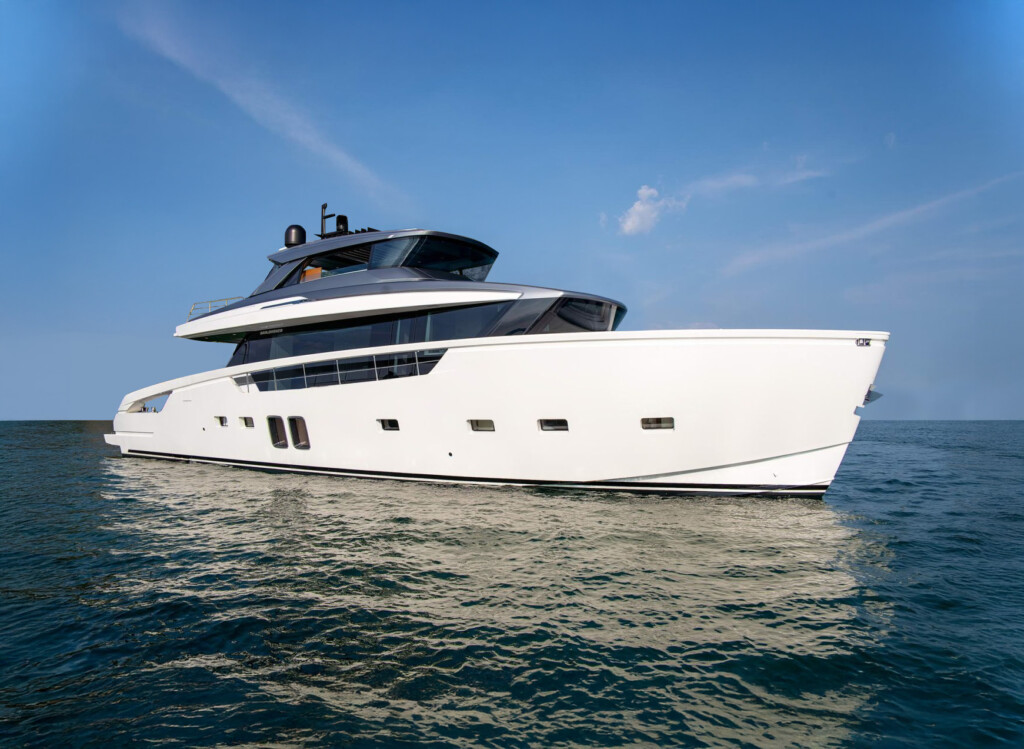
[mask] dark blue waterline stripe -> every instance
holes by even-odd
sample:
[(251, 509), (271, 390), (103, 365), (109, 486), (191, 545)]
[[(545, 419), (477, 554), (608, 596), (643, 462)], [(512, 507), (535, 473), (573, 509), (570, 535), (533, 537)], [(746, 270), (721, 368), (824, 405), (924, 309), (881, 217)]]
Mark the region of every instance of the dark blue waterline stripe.
[(561, 488), (600, 489), (631, 491), (702, 494), (738, 494), (782, 496), (822, 497), (829, 485), (787, 486), (737, 484), (712, 484), (637, 482), (608, 481), (574, 482), (522, 479), (510, 479), (361, 470), (255, 461), (227, 459), (138, 450), (129, 450), (124, 454), (133, 456), (199, 462), (275, 471), (320, 473), (362, 478), (484, 484), (513, 485)]

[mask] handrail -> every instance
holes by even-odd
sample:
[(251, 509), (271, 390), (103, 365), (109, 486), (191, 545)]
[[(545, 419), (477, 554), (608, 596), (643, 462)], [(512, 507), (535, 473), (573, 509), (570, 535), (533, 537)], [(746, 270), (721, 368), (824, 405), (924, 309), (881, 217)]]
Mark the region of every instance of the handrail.
[(187, 321), (191, 320), (195, 317), (209, 313), (229, 305), (231, 303), (242, 299), (245, 297), (233, 297), (229, 298), (215, 300), (196, 302), (192, 304), (187, 317)]

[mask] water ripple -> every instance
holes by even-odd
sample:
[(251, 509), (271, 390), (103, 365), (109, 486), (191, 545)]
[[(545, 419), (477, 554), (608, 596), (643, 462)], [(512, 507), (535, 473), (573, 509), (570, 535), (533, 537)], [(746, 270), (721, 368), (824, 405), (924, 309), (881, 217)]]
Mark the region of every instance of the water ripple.
[(113, 458), (97, 438), (102, 425), (44, 423), (0, 430), (0, 444), (11, 456), (0, 511), (7, 541), (0, 554), (0, 741), (34, 745), (142, 742), (295, 746), (313, 743), (402, 746), (666, 745), (839, 746), (866, 744), (1017, 743), (1024, 735), (1024, 658), (1018, 624), (1024, 606), (1019, 580), (1024, 533), (1019, 466), (1006, 465), (1009, 444), (1024, 445), (1024, 429), (865, 424), (827, 501), (641, 497), (614, 494), (461, 487), (258, 473), (217, 467)]

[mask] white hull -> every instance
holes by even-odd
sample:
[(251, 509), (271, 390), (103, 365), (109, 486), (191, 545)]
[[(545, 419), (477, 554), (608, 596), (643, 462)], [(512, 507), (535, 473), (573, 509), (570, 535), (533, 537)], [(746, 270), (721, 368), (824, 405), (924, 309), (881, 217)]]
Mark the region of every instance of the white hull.
[[(164, 383), (126, 395), (107, 440), (127, 455), (192, 460), (269, 469), (418, 480), (691, 493), (821, 495), (832, 480), (860, 419), (856, 413), (874, 380), (888, 336), (887, 332), (694, 330), (516, 336), (472, 339), (323, 354), (228, 368)], [(429, 375), (269, 392), (240, 384), (247, 372), (362, 355), (427, 349), (448, 348)], [(267, 417), (302, 417), (308, 429), (310, 449), (275, 448), (270, 440)], [(171, 394), (160, 413), (140, 411), (143, 403), (168, 390)], [(674, 418), (674, 429), (641, 429), (641, 418)], [(565, 419), (569, 431), (541, 431), (540, 419)], [(493, 420), (495, 431), (472, 431), (469, 420)], [(380, 419), (397, 419), (399, 431), (383, 431)], [(253, 429), (242, 426), (244, 416), (253, 419)]]

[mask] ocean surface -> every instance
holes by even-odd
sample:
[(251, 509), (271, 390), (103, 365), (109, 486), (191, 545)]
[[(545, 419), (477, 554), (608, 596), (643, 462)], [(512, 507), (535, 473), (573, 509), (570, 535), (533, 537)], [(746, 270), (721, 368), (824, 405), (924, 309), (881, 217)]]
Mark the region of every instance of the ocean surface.
[(111, 744), (309, 746), (947, 746), (1024, 745), (1024, 422), (869, 422), (864, 422), (831, 489), (823, 500), (689, 498), (449, 486), (280, 474), (118, 457), (103, 442), (104, 422), (3, 422), (0, 437), (0, 745), (103, 746)]

